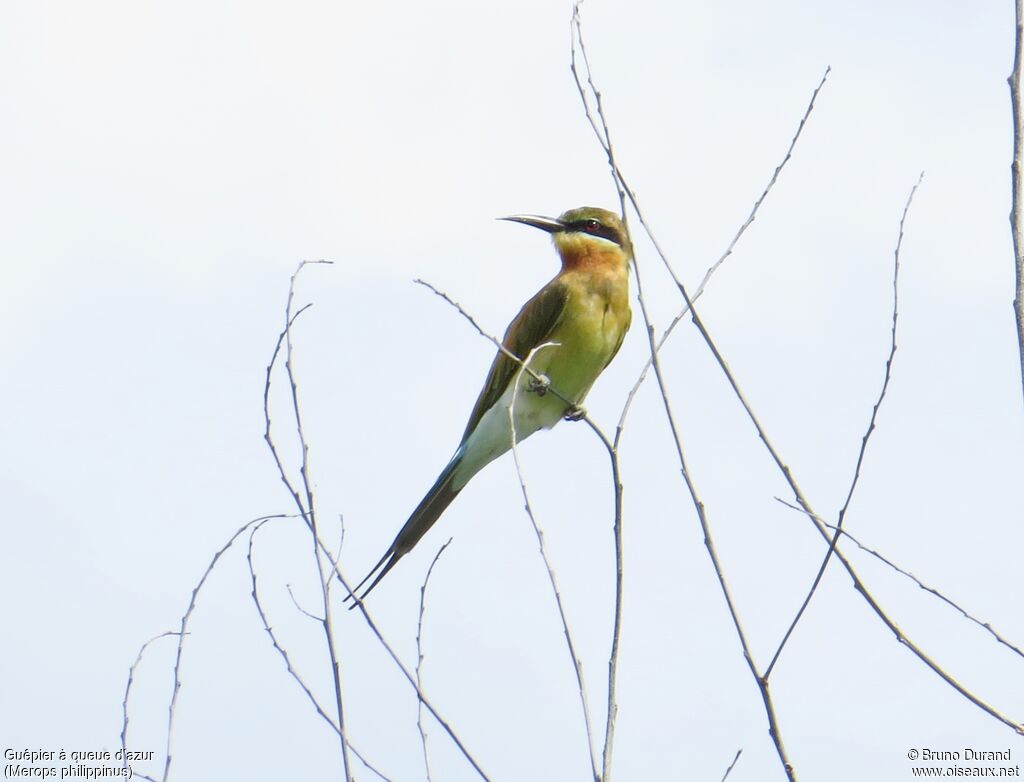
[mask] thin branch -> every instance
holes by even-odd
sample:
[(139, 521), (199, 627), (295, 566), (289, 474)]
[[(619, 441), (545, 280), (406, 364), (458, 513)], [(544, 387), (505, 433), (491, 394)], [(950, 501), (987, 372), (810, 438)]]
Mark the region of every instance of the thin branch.
[[(290, 330), (299, 314), (309, 308), (309, 304), (292, 313), (292, 306), (295, 278), (308, 262), (303, 261), (299, 266), (292, 278), (286, 310), (286, 326), (279, 336), (266, 375), (264, 394), (265, 438), (281, 478), (312, 532), (317, 563), (320, 572), (325, 615), (316, 619), (324, 624), (335, 681), (335, 692), (341, 712), (339, 661), (335, 653), (332, 628), (328, 626), (330, 617), (329, 586), (332, 578), (336, 577), (348, 594), (352, 594), (349, 584), (342, 574), (337, 560), (326, 547), (317, 533), (312, 491), (308, 476), (308, 451), (301, 425), (296, 381), (292, 371), (290, 352), (286, 359), (286, 368), (292, 394), (292, 405), (303, 454), (302, 468), (303, 492), (299, 491), (288, 476), (273, 440), (269, 402), (271, 379), (282, 344), (290, 351)], [(386, 641), (361, 600), (353, 596), (367, 624), (376, 638), (416, 691), (419, 698), (443, 728), (470, 764), (485, 781), (489, 779), (447, 722), (437, 711), (418, 687), (409, 669), (403, 664), (391, 645)], [(343, 753), (347, 763), (347, 741), (344, 736), (344, 721), (342, 717), (339, 722)], [(329, 574), (323, 563), (325, 559), (329, 566)]]
[(270, 361), (266, 369), (266, 374), (263, 399), (264, 419), (265, 423), (264, 438), (268, 446), (278, 471), (279, 476), (299, 509), (300, 515), (309, 523), (307, 511), (301, 496), (294, 487), (281, 460), (275, 443), (272, 436), (272, 429), (269, 398), (272, 385), (272, 372), (276, 364), (280, 351), (291, 328), (299, 316), (311, 307), (313, 303), (309, 303), (298, 309), (288, 320), (285, 328), (279, 335)]
[[(700, 284), (691, 297), (691, 301), (697, 301), (703, 293), (712, 276), (733, 252), (739, 241), (754, 221), (762, 205), (779, 180), (779, 176), (790, 159), (814, 108), (817, 97), (824, 86), (831, 70), (829, 65), (812, 94), (803, 116), (782, 160), (776, 167), (766, 186), (754, 203), (749, 214), (723, 253), (715, 263), (710, 266)], [(620, 424), (624, 421), (634, 397), (645, 380), (653, 362), (653, 354), (648, 358), (628, 396), (621, 415)], [(676, 315), (658, 339), (655, 352), (660, 351), (675, 328), (683, 319), (690, 310), (686, 304), (681, 311)]]
[(1022, 389), (1024, 389), (1024, 218), (1022, 214), (1024, 198), (1024, 185), (1022, 181), (1022, 149), (1024, 142), (1022, 134), (1021, 97), (1022, 46), (1024, 48), (1024, 0), (1015, 0), (1015, 40), (1013, 68), (1008, 80), (1010, 91), (1013, 128), (1013, 157), (1011, 167), (1011, 211), (1009, 216), (1015, 263), (1016, 284), (1013, 305), (1016, 321), (1019, 352), (1021, 367)]
[[(734, 375), (693, 306), (693, 302), (685, 287), (674, 274), (666, 258), (662, 255), (663, 263), (672, 275), (688, 309), (692, 321), (711, 352), (748, 417), (754, 425), (761, 440), (792, 491), (798, 503), (815, 523), (816, 528), (829, 546), (833, 546), (833, 540), (826, 527), (814, 512), (788, 467), (768, 437), (765, 430), (739, 386)], [(880, 619), (912, 653), (943, 680), (968, 700), (987, 713), (1020, 733), (1024, 734), (1024, 725), (1011, 719), (969, 691), (940, 666), (915, 643), (903, 634), (866, 587), (847, 558), (836, 547), (835, 554), (852, 580), (855, 588)], [(649, 227), (641, 216), (641, 221), (656, 250), (661, 255), (660, 247), (651, 234)], [(760, 682), (763, 697), (768, 697), (767, 682)], [(636, 207), (635, 199), (626, 186), (632, 204)], [(784, 762), (787, 772), (792, 774), (792, 769)], [(781, 745), (776, 743), (777, 750), (781, 750)]]
[(775, 169), (768, 183), (754, 204), (746, 220), (740, 227), (725, 251), (722, 255), (707, 271), (704, 277), (692, 295), (692, 300), (697, 300), (714, 273), (731, 254), (739, 240), (753, 222), (761, 205), (775, 185), (783, 169), (789, 161), (806, 124), (815, 106), (815, 102), (831, 71), (831, 67), (827, 66), (817, 86), (814, 90), (796, 131), (782, 160)]
[[(391, 645), (385, 638), (367, 610), (364, 601), (353, 593), (347, 580), (343, 575), (337, 561), (332, 560), (333, 572), (348, 594), (352, 595), (355, 605), (361, 613), (370, 630), (415, 691), (420, 701), (437, 721), (465, 758), (481, 778), (487, 782), (491, 782), (489, 778), (446, 720), (436, 709), (431, 702), (419, 687), (413, 673), (402, 661)], [(324, 551), (330, 559), (330, 553), (323, 547)]]
[(173, 688), (168, 710), (167, 734), (165, 749), (165, 762), (162, 777), (163, 782), (169, 778), (172, 760), (172, 740), (177, 701), (182, 684), (180, 675), (184, 649), (184, 643), (188, 633), (188, 626), (197, 603), (200, 592), (223, 554), (252, 526), (272, 518), (295, 518), (282, 513), (256, 518), (242, 525), (214, 555), (193, 590), (186, 610), (181, 619), (178, 631), (174, 634), (178, 636), (178, 641), (173, 672)]
[[(247, 563), (249, 571), (251, 584), (251, 596), (264, 629), (268, 636), (274, 649), (278, 652), (284, 662), (288, 673), (300, 687), (307, 697), (317, 713), (330, 727), (334, 732), (340, 734), (340, 730), (335, 722), (325, 711), (312, 691), (292, 663), (290, 656), (285, 648), (279, 641), (271, 626), (259, 595), (256, 572), (253, 560), (254, 541), (256, 534), (265, 522), (261, 522), (254, 527), (249, 535), (247, 554)], [(318, 622), (322, 622), (321, 617), (313, 617)]]
[[(999, 643), (1020, 657), (1024, 659), (1024, 650), (1010, 641), (993, 628), (989, 622), (982, 621), (970, 613), (959, 604), (934, 587), (928, 585), (908, 571), (902, 568), (877, 550), (869, 547), (851, 533), (844, 529), (839, 531), (843, 537), (847, 538), (861, 550), (878, 560), (899, 574), (910, 580), (924, 591), (929, 593), (959, 613), (966, 619), (988, 632)], [(776, 501), (793, 510), (806, 514), (806, 510), (775, 496)], [(837, 526), (821, 521), (830, 530), (837, 531)]]
[[(416, 637), (417, 659), (415, 670), (417, 690), (422, 692), (422, 665), (424, 658), (422, 650), (422, 633), (427, 587), (434, 568), (441, 556), (452, 541), (450, 537), (439, 549), (435, 555), (427, 571), (420, 589), (420, 597)], [(423, 706), (422, 699), (418, 698), (417, 705), (417, 725), (420, 735), (427, 782), (432, 782), (427, 743), (427, 735), (423, 725)]]
[(588, 419), (588, 423), (602, 441), (609, 456), (614, 494), (614, 509), (613, 532), (615, 555), (615, 591), (612, 636), (609, 657), (605, 740), (602, 755), (602, 782), (610, 782), (612, 749), (618, 708), (616, 698), (618, 664), (622, 624), (623, 602), (623, 488), (618, 451), (619, 439), (623, 431), (621, 427), (617, 429), (614, 444), (609, 442), (603, 433)]
[[(904, 645), (920, 660), (950, 686), (983, 711), (1014, 730), (1019, 734), (1024, 735), (1024, 723), (1013, 720), (968, 690), (940, 666), (918, 646), (906, 636), (882, 608), (865, 586), (840, 548), (835, 545), (835, 555), (843, 565), (853, 581), (854, 588), (858, 591), (879, 618), (896, 637), (897, 641)], [(830, 545), (834, 545), (828, 532), (828, 525), (815, 513), (800, 502), (800, 509), (813, 523)]]
[[(259, 595), (257, 577), (253, 559), (254, 542), (256, 534), (268, 520), (263, 520), (250, 531), (246, 558), (252, 587), (251, 596), (265, 631), (270, 639), (272, 645), (282, 658), (288, 673), (304, 692), (318, 714), (340, 738), (341, 732), (338, 726), (322, 707), (310, 688), (292, 663), (290, 656), (272, 628)], [(373, 765), (366, 758), (358, 749), (348, 742), (348, 747), (366, 768), (385, 782), (392, 781)], [(314, 616), (300, 607), (295, 599), (289, 586), (288, 591), (298, 611), (322, 623), (322, 618)]]
[[(121, 750), (125, 753), (122, 767), (127, 769), (129, 765), (127, 758), (127, 737), (129, 721), (129, 713), (128, 704), (137, 669), (150, 645), (162, 638), (179, 635), (174, 631), (166, 631), (151, 638), (141, 646), (134, 662), (130, 667), (125, 689), (122, 705), (122, 729), (120, 734)], [(133, 771), (133, 776), (152, 781), (154, 778)]]
[[(882, 386), (871, 413), (867, 429), (862, 439), (849, 489), (843, 505), (839, 512), (835, 531), (841, 532), (847, 511), (859, 481), (866, 451), (871, 436), (875, 429), (878, 413), (886, 395), (891, 378), (892, 368), (897, 348), (897, 335), (899, 304), (899, 285), (900, 255), (904, 234), (905, 223), (915, 194), (923, 179), (923, 171), (908, 195), (899, 224), (899, 232), (894, 254), (892, 287), (893, 291), (893, 301), (890, 346), (885, 365)], [(803, 615), (819, 585), (831, 558), (839, 535), (833, 535), (831, 544), (827, 550), (810, 588), (804, 600), (789, 626), (765, 671), (765, 677), (769, 676), (780, 656), (787, 642)]]
[[(577, 654), (554, 571), (546, 551), (543, 533), (538, 524), (534, 515), (520, 461), (515, 420), (515, 408), (523, 376), (529, 367), (535, 355), (541, 350), (558, 344), (549, 342), (535, 347), (530, 351), (516, 375), (508, 412), (511, 437), (511, 447), (516, 471), (524, 502), (524, 507), (538, 542), (539, 551), (547, 572), (551, 588), (560, 618), (567, 647), (575, 672), (586, 734), (588, 754), (595, 782), (601, 782), (594, 747), (594, 740), (583, 672), (582, 662)], [(609, 704), (609, 711), (612, 707), (613, 699)]]
[[(668, 424), (673, 438), (682, 475), (687, 486), (704, 535), (704, 541), (748, 666), (761, 694), (769, 724), (769, 732), (783, 768), (791, 782), (795, 782), (796, 776), (784, 745), (767, 679), (762, 677), (755, 662), (720, 562), (704, 507), (687, 465), (680, 434), (676, 424), (659, 360), (654, 328), (648, 316), (642, 292), (639, 268), (634, 257), (637, 274), (638, 296), (645, 324), (650, 353), (650, 362), (654, 369)], [(696, 317), (685, 288), (672, 269), (639, 208), (637, 201), (616, 162), (599, 93), (594, 84), (586, 53), (577, 1), (574, 7), (572, 71), (589, 120), (605, 152), (616, 180), (629, 197), (641, 223), (665, 266), (683, 294), (689, 311)], [(577, 42), (586, 68), (586, 79), (590, 90), (595, 96), (600, 129), (590, 112), (575, 56)], [(606, 744), (605, 782), (608, 781), (610, 747)], [(625, 409), (618, 428), (621, 433)], [(626, 403), (627, 408), (632, 400), (629, 396)]]
[[(969, 691), (940, 666), (914, 642), (902, 632), (877, 601), (860, 578), (855, 569), (839, 548), (835, 547), (834, 555), (838, 558), (853, 582), (854, 587), (888, 629), (894, 633), (898, 640), (943, 680), (963, 696), (984, 711), (1015, 730), (1024, 733), (1021, 723), (1014, 721)], [(726, 377), (738, 400), (757, 430), (759, 436), (793, 493), (798, 503), (812, 520), (828, 546), (835, 546), (833, 538), (819, 516), (814, 512), (788, 467), (768, 437), (764, 428), (739, 386), (731, 370), (712, 339), (703, 323), (691, 306), (691, 317)]]
[(574, 407), (575, 403), (571, 399), (549, 384), (547, 379), (527, 366), (523, 359), (513, 353), (497, 338), (483, 329), (474, 318), (457, 302), (446, 293), (438, 289), (430, 283), (417, 277), (413, 282), (427, 288), (454, 308), (470, 323), (479, 334), (493, 343), (501, 353), (515, 362), (532, 378), (545, 386), (546, 392), (552, 394), (568, 406)]
[(293, 345), (291, 337), (291, 330), (294, 319), (292, 315), (296, 280), (306, 265), (313, 263), (330, 264), (329, 261), (301, 261), (291, 278), (285, 313), (285, 327), (282, 333), (285, 341), (285, 372), (289, 383), (291, 404), (295, 429), (300, 448), (300, 475), (304, 498), (286, 476), (275, 447), (270, 439), (270, 421), (268, 405), (272, 369), (280, 348), (280, 339), (268, 370), (264, 396), (267, 427), (265, 435), (283, 479), (290, 490), (297, 505), (307, 519), (312, 537), (313, 551), (320, 579), (323, 616), (321, 623), (331, 667), (343, 768), (346, 781), (353, 782), (345, 725), (340, 656), (336, 646), (329, 592), (329, 585), (333, 573), (325, 566), (320, 549), (320, 538), (315, 507), (315, 500), (309, 473), (309, 449), (304, 432), (298, 395), (298, 387), (293, 368)]
[(741, 755), (743, 750), (742, 749), (738, 749), (732, 761), (727, 768), (722, 778), (721, 782), (725, 782), (736, 765)]
[(319, 623), (323, 621), (323, 617), (316, 615), (302, 607), (298, 601), (293, 591), (291, 584), (286, 584), (286, 589), (288, 594), (291, 599), (293, 604), (298, 612)]
[[(574, 4), (570, 27), (570, 68), (588, 121), (607, 158), (614, 185), (618, 195), (623, 223), (629, 235), (626, 207), (627, 194), (652, 242), (664, 258), (654, 237), (637, 208), (635, 196), (627, 185), (616, 161), (609, 128), (604, 111), (602, 97), (594, 82), (582, 30), (579, 0)], [(626, 414), (638, 389), (639, 383), (627, 396), (616, 430), (614, 443), (609, 443), (602, 433), (598, 432), (608, 451), (611, 462), (615, 492), (615, 518), (614, 527), (616, 562), (615, 603), (612, 641), (609, 659), (607, 718), (602, 763), (602, 782), (610, 782), (614, 734), (617, 714), (617, 704), (615, 698), (622, 616), (623, 577), (622, 488), (617, 449), (623, 433)], [(654, 328), (644, 295), (641, 270), (630, 238), (631, 256), (636, 276), (637, 298), (651, 353), (651, 363), (655, 371), (670, 426), (675, 430), (674, 419), (653, 341)], [(577, 51), (585, 69), (586, 88), (581, 77)], [(597, 117), (591, 110), (587, 94), (593, 94)]]

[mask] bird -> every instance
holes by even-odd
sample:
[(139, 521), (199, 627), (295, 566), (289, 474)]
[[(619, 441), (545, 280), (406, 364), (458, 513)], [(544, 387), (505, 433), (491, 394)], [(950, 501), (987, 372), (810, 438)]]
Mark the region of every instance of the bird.
[[(529, 299), (509, 325), (471, 413), (457, 450), (376, 565), (348, 596), (355, 608), (420, 540), (479, 470), (508, 450), (537, 431), (552, 427), (564, 417), (576, 421), (585, 415), (580, 406), (594, 382), (618, 352), (631, 322), (628, 279), (632, 248), (627, 229), (616, 213), (597, 207), (579, 207), (554, 218), (532, 215), (516, 215), (500, 218), (534, 227), (550, 234), (561, 261), (560, 272)], [(376, 574), (374, 579), (359, 599), (356, 593)], [(509, 414), (512, 406), (515, 421), (514, 434)], [(529, 358), (530, 374), (523, 370), (523, 363)]]

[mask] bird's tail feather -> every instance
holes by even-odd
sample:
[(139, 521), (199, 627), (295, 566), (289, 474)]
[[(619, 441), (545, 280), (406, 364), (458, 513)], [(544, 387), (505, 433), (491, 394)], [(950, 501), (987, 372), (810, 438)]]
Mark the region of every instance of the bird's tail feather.
[[(389, 548), (370, 572), (352, 591), (347, 600), (356, 600), (356, 593), (377, 573), (375, 579), (357, 600), (364, 600), (375, 587), (406, 553), (412, 549), (448, 507), (461, 490), (452, 488), (454, 474), (461, 460), (461, 449), (444, 469), (431, 489), (412, 513)], [(350, 608), (355, 608), (356, 602)]]

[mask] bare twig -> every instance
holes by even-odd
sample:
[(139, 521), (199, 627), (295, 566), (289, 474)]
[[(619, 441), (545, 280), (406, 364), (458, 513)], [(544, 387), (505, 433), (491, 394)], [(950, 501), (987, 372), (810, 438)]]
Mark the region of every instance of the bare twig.
[[(285, 328), (279, 335), (270, 361), (267, 365), (263, 399), (264, 417), (265, 424), (264, 437), (275, 463), (280, 477), (299, 509), (308, 526), (307, 513), (300, 494), (295, 489), (280, 458), (277, 448), (272, 436), (272, 430), (269, 398), (272, 385), (272, 372), (276, 364), (281, 348), (290, 329), (300, 315), (311, 307), (311, 303), (303, 306), (290, 316)], [(292, 303), (289, 298), (289, 310)]]
[[(607, 158), (614, 185), (618, 195), (623, 223), (629, 234), (625, 202), (628, 196), (649, 237), (663, 259), (665, 258), (637, 206), (635, 195), (628, 186), (616, 161), (609, 128), (603, 108), (602, 97), (594, 82), (583, 35), (579, 1), (574, 4), (570, 26), (571, 38), (571, 71), (587, 118)], [(618, 457), (618, 446), (624, 430), (625, 417), (639, 387), (639, 383), (628, 394), (617, 425), (614, 443), (610, 443), (602, 433), (598, 432), (608, 451), (611, 462), (615, 492), (615, 520), (614, 527), (616, 558), (615, 607), (612, 640), (609, 658), (608, 696), (605, 737), (602, 762), (602, 782), (610, 782), (617, 710), (615, 697), (622, 616), (623, 565), (622, 506), (622, 488)], [(654, 328), (644, 296), (641, 270), (630, 238), (631, 258), (636, 275), (637, 299), (649, 344), (651, 360), (650, 365), (654, 367), (665, 409), (671, 428), (675, 431), (674, 419), (658, 361), (656, 347), (653, 342)], [(586, 88), (583, 82), (577, 58), (577, 51), (585, 69)], [(594, 95), (596, 115), (591, 111), (588, 95)]]
[[(331, 716), (327, 714), (310, 688), (303, 679), (293, 664), (287, 650), (279, 641), (269, 622), (258, 591), (257, 577), (253, 559), (254, 542), (256, 534), (262, 527), (265, 522), (261, 522), (254, 526), (249, 535), (247, 554), (246, 558), (250, 576), (252, 600), (262, 623), (263, 627), (269, 638), (273, 647), (279, 654), (284, 662), (288, 673), (304, 692), (317, 713), (331, 728), (336, 733), (340, 733), (339, 728)], [(312, 617), (318, 622), (323, 622), (321, 617)]]
[(302, 494), (288, 478), (270, 436), (270, 418), (268, 404), (272, 370), (281, 345), (280, 338), (267, 372), (267, 379), (264, 393), (266, 429), (265, 436), (281, 475), (300, 511), (307, 519), (312, 538), (313, 549), (320, 580), (323, 615), (321, 623), (331, 667), (340, 746), (345, 779), (349, 782), (353, 780), (348, 751), (348, 744), (345, 730), (344, 711), (340, 657), (336, 645), (329, 591), (332, 571), (325, 563), (321, 553), (320, 536), (309, 469), (309, 449), (304, 432), (298, 395), (298, 387), (293, 369), (293, 349), (291, 330), (294, 321), (293, 308), (296, 280), (306, 265), (313, 263), (330, 264), (328, 261), (301, 261), (291, 278), (285, 313), (285, 327), (282, 333), (285, 346), (285, 372), (289, 382), (291, 404), (295, 429), (300, 445), (300, 473)]
[[(125, 689), (124, 698), (122, 704), (122, 728), (120, 736), (121, 750), (127, 753), (127, 737), (129, 721), (129, 713), (128, 704), (137, 669), (145, 653), (154, 642), (166, 637), (179, 635), (174, 631), (166, 631), (151, 638), (142, 645), (134, 662), (130, 667)], [(133, 770), (133, 776), (141, 779), (152, 780), (153, 778)], [(127, 754), (125, 754), (122, 767), (128, 768)]]
[[(739, 386), (734, 375), (693, 306), (693, 302), (685, 287), (672, 271), (657, 242), (651, 237), (653, 244), (676, 283), (690, 315), (691, 320), (711, 352), (748, 417), (754, 425), (761, 440), (792, 491), (799, 505), (805, 510), (828, 545), (833, 546), (832, 536), (810, 505), (789, 469), (774, 446)], [(915, 643), (903, 634), (866, 587), (847, 558), (836, 547), (835, 554), (852, 580), (854, 587), (881, 620), (912, 653), (943, 680), (968, 700), (987, 713), (1020, 733), (1024, 733), (1024, 727), (969, 691), (940, 666)], [(767, 706), (770, 701), (766, 681), (758, 681)], [(781, 759), (785, 757), (776, 733), (771, 732)], [(636, 202), (619, 173), (619, 179), (636, 210)], [(783, 759), (783, 765), (792, 778), (792, 767)], [(650, 229), (641, 215), (641, 222), (650, 237)]]
[(291, 584), (287, 584), (286, 589), (291, 600), (297, 611), (298, 611), (309, 618), (317, 622), (323, 622), (323, 617), (318, 616), (307, 610), (301, 606), (296, 597), (292, 588)]
[[(439, 549), (435, 555), (428, 569), (420, 590), (420, 598), (416, 637), (417, 659), (415, 670), (417, 690), (422, 693), (422, 665), (424, 658), (422, 650), (422, 633), (427, 587), (434, 568), (441, 556), (452, 541), (450, 537)], [(427, 744), (427, 735), (423, 725), (423, 706), (422, 699), (418, 697), (417, 706), (417, 726), (420, 734), (423, 753), (424, 765), (427, 782), (432, 781)]]
[[(348, 744), (344, 734), (344, 721), (341, 713), (340, 664), (334, 648), (334, 637), (330, 617), (329, 589), (332, 578), (336, 577), (348, 594), (352, 594), (351, 587), (342, 574), (335, 556), (328, 550), (317, 532), (313, 496), (308, 470), (308, 449), (302, 429), (296, 382), (291, 363), (290, 348), (290, 330), (296, 319), (309, 305), (292, 312), (295, 278), (308, 262), (302, 262), (292, 278), (286, 310), (286, 326), (279, 336), (267, 371), (264, 395), (265, 438), (282, 480), (311, 530), (318, 570), (321, 576), (322, 597), (324, 604), (324, 618), (316, 617), (323, 623), (334, 676), (336, 698), (339, 711), (339, 732), (343, 749), (343, 756), (347, 759)], [(283, 344), (286, 348), (286, 369), (291, 389), (291, 400), (302, 451), (302, 493), (287, 474), (273, 439), (269, 403), (272, 373)], [(423, 704), (439, 723), (471, 765), (484, 780), (489, 779), (449, 724), (437, 711), (418, 687), (412, 674), (380, 632), (361, 600), (353, 596), (365, 620), (376, 638), (416, 691)], [(346, 775), (349, 773), (346, 759)]]
[[(894, 254), (892, 287), (893, 291), (893, 302), (890, 346), (885, 365), (882, 386), (871, 413), (867, 429), (862, 439), (849, 489), (843, 505), (839, 512), (835, 532), (841, 532), (847, 511), (859, 481), (868, 443), (875, 428), (879, 410), (885, 398), (891, 378), (892, 368), (897, 348), (897, 334), (899, 303), (899, 284), (900, 256), (906, 219), (915, 194), (923, 179), (923, 171), (908, 195), (899, 224), (899, 232)], [(819, 585), (838, 541), (840, 536), (835, 534), (804, 600), (779, 644), (769, 664), (765, 670), (765, 677), (769, 676), (780, 656), (787, 642), (803, 615)]]
[(453, 742), (470, 765), (485, 782), (491, 782), (489, 778), (447, 721), (436, 709), (418, 685), (413, 672), (402, 662), (392, 646), (385, 638), (367, 610), (364, 601), (352, 592), (348, 582), (341, 572), (337, 561), (332, 561), (334, 573), (343, 587), (353, 600), (372, 633), (416, 692), (418, 699), (427, 709)]
[[(852, 565), (839, 548), (835, 547), (834, 552), (853, 582), (854, 587), (888, 629), (894, 633), (898, 641), (904, 645), (920, 660), (943, 680), (963, 696), (991, 716), (1017, 731), (1024, 734), (1024, 727), (969, 691), (939, 665), (919, 646), (903, 633), (867, 588)], [(798, 503), (805, 511), (829, 547), (834, 546), (834, 541), (827, 528), (811, 507), (788, 467), (768, 437), (765, 430), (739, 386), (727, 364), (699, 318), (691, 307), (691, 312), (694, 322), (726, 377), (734, 393), (757, 430), (760, 438), (788, 484)]]
[(714, 273), (731, 254), (740, 239), (755, 219), (762, 204), (775, 185), (782, 171), (791, 158), (796, 145), (813, 110), (818, 96), (825, 84), (831, 71), (831, 67), (827, 66), (817, 86), (813, 92), (804, 114), (800, 121), (796, 131), (782, 160), (775, 169), (768, 183), (754, 204), (746, 220), (740, 227), (725, 251), (722, 255), (707, 271), (703, 279), (691, 296), (691, 300), (697, 300)]
[(588, 418), (588, 423), (603, 443), (609, 456), (614, 495), (614, 508), (613, 531), (615, 554), (615, 591), (612, 636), (609, 656), (605, 739), (602, 756), (602, 782), (610, 782), (612, 748), (618, 708), (616, 698), (618, 663), (622, 624), (623, 592), (624, 580), (623, 571), (623, 488), (618, 451), (619, 440), (623, 431), (620, 426), (616, 432), (614, 443), (610, 442), (600, 429)]
[[(1024, 723), (1013, 720), (968, 690), (940, 666), (918, 646), (906, 636), (882, 608), (865, 586), (840, 548), (834, 546), (834, 555), (841, 562), (853, 581), (854, 588), (858, 591), (879, 618), (896, 637), (897, 641), (904, 645), (929, 668), (956, 691), (983, 711), (1024, 736)], [(834, 545), (828, 532), (828, 525), (798, 498), (799, 508), (813, 523), (830, 545)]]
[(568, 651), (574, 668), (584, 721), (588, 753), (595, 782), (601, 782), (594, 749), (594, 740), (583, 672), (582, 662), (577, 653), (557, 582), (554, 570), (547, 555), (543, 533), (538, 524), (534, 515), (520, 461), (515, 420), (516, 403), (523, 376), (530, 365), (534, 357), (540, 350), (557, 345), (549, 342), (538, 346), (532, 349), (517, 373), (508, 412), (511, 435), (511, 447), (516, 471), (524, 502), (524, 507), (538, 542), (539, 552), (545, 566), (561, 622)]
[[(251, 595), (264, 629), (270, 639), (272, 645), (282, 658), (288, 673), (304, 692), (318, 714), (336, 734), (341, 735), (339, 727), (323, 708), (307, 684), (292, 663), (290, 656), (272, 628), (259, 595), (257, 577), (253, 559), (254, 542), (256, 534), (268, 520), (264, 520), (253, 527), (250, 531), (246, 558), (252, 587)], [(368, 760), (360, 751), (349, 742), (348, 747), (366, 768), (385, 782), (392, 781), (372, 764)], [(288, 591), (297, 610), (318, 622), (322, 622), (322, 618), (314, 616), (299, 606), (289, 586)]]
[[(753, 205), (749, 214), (723, 253), (715, 263), (710, 266), (700, 284), (690, 298), (695, 302), (702, 295), (712, 276), (733, 252), (739, 241), (754, 221), (762, 205), (775, 186), (783, 169), (789, 161), (814, 108), (816, 100), (830, 73), (831, 67), (827, 67), (819, 83), (813, 92), (796, 131), (782, 160), (775, 169), (767, 184)], [(625, 419), (633, 399), (646, 378), (654, 360), (653, 355), (649, 356), (627, 398), (627, 403), (623, 409), (620, 422)], [(658, 339), (655, 353), (660, 351), (678, 324), (688, 313), (689, 307), (684, 305), (683, 309), (676, 315)]]
[(463, 307), (446, 293), (438, 289), (427, 281), (417, 278), (414, 283), (424, 286), (456, 309), (474, 328), (479, 334), (493, 343), (501, 353), (515, 362), (528, 374), (535, 380), (545, 385), (546, 393), (550, 393), (569, 406), (574, 406), (575, 402), (562, 393), (556, 388), (548, 384), (546, 379), (525, 364), (523, 359), (513, 353), (496, 337), (484, 330), (478, 323), (473, 316), (466, 311)]
[(271, 518), (295, 518), (285, 514), (275, 514), (254, 519), (242, 525), (214, 555), (193, 590), (186, 610), (181, 619), (178, 631), (172, 634), (179, 636), (173, 672), (173, 688), (168, 710), (167, 735), (165, 749), (165, 762), (162, 777), (163, 782), (169, 778), (172, 760), (172, 741), (177, 702), (181, 686), (181, 669), (185, 639), (188, 634), (188, 626), (197, 603), (200, 592), (223, 554), (248, 530), (253, 526)]
[[(795, 773), (784, 746), (767, 680), (760, 673), (755, 662), (721, 565), (705, 510), (687, 465), (681, 439), (660, 367), (654, 327), (648, 315), (643, 295), (640, 271), (634, 256), (634, 265), (637, 271), (638, 302), (640, 303), (650, 351), (650, 364), (654, 369), (668, 424), (674, 442), (681, 471), (699, 520), (708, 552), (748, 666), (761, 694), (769, 724), (769, 732), (782, 765), (790, 780), (796, 780)], [(661, 260), (685, 298), (688, 310), (693, 314), (692, 303), (681, 280), (677, 277), (639, 208), (636, 198), (618, 167), (610, 140), (610, 135), (599, 92), (594, 84), (586, 52), (577, 2), (574, 7), (573, 24), (572, 72), (589, 121), (607, 157), (621, 195), (624, 191)], [(591, 113), (576, 60), (577, 44), (586, 69), (586, 80), (590, 91), (595, 97), (600, 127)], [(613, 709), (609, 706), (609, 728), (606, 732), (605, 782), (610, 770), (610, 740), (613, 724)], [(619, 424), (618, 433), (622, 431), (625, 414), (635, 393), (635, 388), (627, 399)], [(777, 179), (779, 166), (772, 183)]]
[(1016, 285), (1013, 305), (1015, 314), (1022, 380), (1022, 389), (1024, 389), (1024, 219), (1022, 215), (1024, 196), (1021, 167), (1024, 142), (1022, 127), (1020, 82), (1022, 67), (1022, 48), (1024, 44), (1024, 0), (1015, 0), (1015, 41), (1013, 69), (1008, 79), (1011, 95), (1011, 104), (1013, 128), (1013, 158), (1011, 166), (1011, 204), (1010, 221), (1015, 263)]
[[(988, 632), (999, 643), (1018, 656), (1024, 658), (1024, 650), (1003, 636), (988, 622), (984, 622), (970, 613), (959, 604), (934, 587), (930, 586), (908, 571), (902, 568), (877, 550), (870, 547), (845, 529), (837, 530), (836, 526), (822, 521), (827, 528), (833, 531), (838, 531), (860, 549), (911, 581), (924, 591), (929, 593), (959, 613), (966, 619)], [(806, 510), (775, 496), (776, 501), (790, 508), (806, 515)]]
[(732, 761), (727, 768), (722, 778), (721, 782), (726, 782), (727, 779), (736, 765), (741, 755), (743, 750), (742, 749), (738, 749)]

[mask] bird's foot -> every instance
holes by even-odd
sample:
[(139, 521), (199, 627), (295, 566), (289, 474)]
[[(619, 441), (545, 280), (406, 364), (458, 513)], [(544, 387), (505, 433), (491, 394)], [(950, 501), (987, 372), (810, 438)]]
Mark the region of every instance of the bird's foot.
[(541, 374), (536, 377), (531, 378), (528, 388), (530, 392), (534, 392), (539, 396), (544, 396), (550, 387), (550, 379), (545, 375)]
[(586, 412), (585, 408), (579, 405), (571, 405), (566, 411), (563, 416), (566, 421), (579, 421), (586, 417)]

